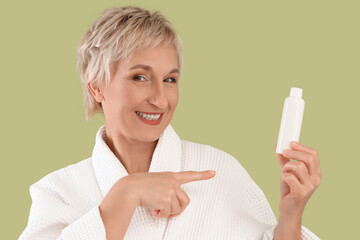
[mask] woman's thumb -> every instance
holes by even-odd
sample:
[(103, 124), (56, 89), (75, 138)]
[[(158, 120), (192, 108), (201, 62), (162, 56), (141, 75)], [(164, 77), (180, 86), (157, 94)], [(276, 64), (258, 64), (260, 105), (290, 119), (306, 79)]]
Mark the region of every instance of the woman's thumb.
[[(285, 157), (281, 154), (279, 154), (275, 152), (277, 159), (281, 167), (282, 168), (289, 160), (289, 159)], [(277, 143), (275, 146), (275, 150), (276, 152)]]

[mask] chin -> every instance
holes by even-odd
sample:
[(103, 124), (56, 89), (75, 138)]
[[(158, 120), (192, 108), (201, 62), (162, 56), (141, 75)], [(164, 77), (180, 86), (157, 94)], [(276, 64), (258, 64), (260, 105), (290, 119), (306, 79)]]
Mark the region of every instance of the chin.
[(160, 135), (156, 136), (158, 137), (152, 136), (148, 136), (140, 138), (139, 140), (143, 142), (152, 142), (157, 141), (160, 137)]

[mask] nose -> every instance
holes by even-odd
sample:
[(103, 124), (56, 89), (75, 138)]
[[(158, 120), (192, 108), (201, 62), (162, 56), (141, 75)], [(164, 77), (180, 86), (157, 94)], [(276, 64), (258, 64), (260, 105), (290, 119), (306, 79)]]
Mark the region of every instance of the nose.
[(168, 100), (166, 95), (166, 91), (163, 85), (161, 84), (156, 85), (158, 86), (154, 86), (154, 88), (152, 92), (152, 95), (149, 99), (149, 103), (154, 104), (152, 105), (158, 106), (156, 107), (163, 110), (166, 109), (168, 106)]

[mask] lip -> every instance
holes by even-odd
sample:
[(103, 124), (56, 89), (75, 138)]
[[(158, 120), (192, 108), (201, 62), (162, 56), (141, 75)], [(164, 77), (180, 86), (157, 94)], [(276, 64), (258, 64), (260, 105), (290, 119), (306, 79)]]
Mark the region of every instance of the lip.
[[(148, 124), (149, 125), (156, 125), (160, 124), (160, 123), (162, 120), (162, 118), (164, 114), (160, 113), (147, 113), (149, 114), (160, 114), (162, 115), (158, 118), (160, 119), (154, 120), (149, 120), (142, 118), (138, 115), (136, 113), (135, 111), (135, 113), (139, 120), (140, 120), (144, 123)], [(140, 112), (142, 113), (146, 113), (147, 112)]]

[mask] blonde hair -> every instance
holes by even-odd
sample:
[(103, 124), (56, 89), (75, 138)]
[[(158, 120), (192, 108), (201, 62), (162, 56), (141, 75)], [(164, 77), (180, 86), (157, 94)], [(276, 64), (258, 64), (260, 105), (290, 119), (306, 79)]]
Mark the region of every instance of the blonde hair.
[(130, 58), (135, 53), (140, 50), (149, 49), (161, 45), (166, 47), (172, 44), (176, 49), (179, 65), (179, 71), (181, 76), (183, 61), (183, 52), (182, 41), (167, 19), (158, 11), (151, 13), (147, 10), (132, 6), (125, 6), (120, 8), (116, 7), (112, 7), (105, 10), (99, 18), (95, 20), (86, 33), (77, 49), (77, 69), (80, 69), (80, 75), (83, 87), (83, 92), (86, 120), (93, 117), (93, 115), (99, 112), (103, 113), (101, 103), (97, 102), (88, 87), (88, 83), (91, 82), (94, 88), (98, 88), (103, 82), (107, 86), (110, 82), (110, 70), (113, 63), (119, 60)]

